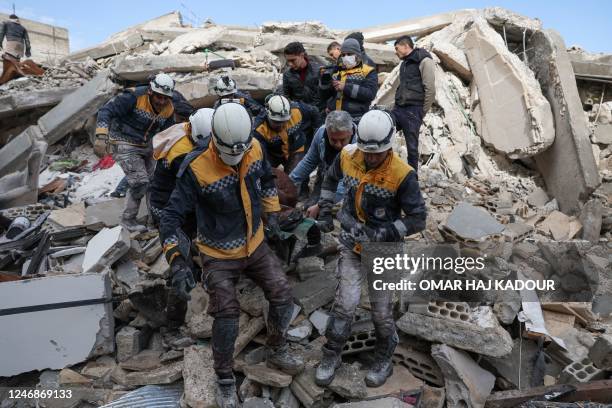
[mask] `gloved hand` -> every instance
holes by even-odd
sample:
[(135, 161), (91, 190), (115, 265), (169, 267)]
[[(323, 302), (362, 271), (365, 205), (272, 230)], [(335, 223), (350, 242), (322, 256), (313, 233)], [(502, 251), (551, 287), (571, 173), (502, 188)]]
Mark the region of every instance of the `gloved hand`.
[(377, 242), (397, 242), (401, 238), (399, 233), (393, 224), (391, 224), (381, 227), (375, 229), (372, 237), (372, 241)]
[(185, 301), (189, 301), (192, 297), (188, 293), (196, 286), (192, 271), (180, 256), (173, 261), (171, 266), (172, 276), (172, 285), (176, 292), (177, 296)]
[(281, 230), (279, 224), (279, 214), (275, 212), (276, 213), (267, 213), (267, 224), (265, 229), (266, 237), (270, 240), (280, 239), (281, 235)]
[(375, 232), (372, 228), (368, 227), (364, 224), (357, 221), (350, 229), (350, 233), (355, 240), (355, 242), (362, 243), (367, 242), (374, 241), (373, 237)]
[(333, 219), (331, 209), (325, 207), (320, 209), (317, 224), (321, 232), (327, 233), (333, 231), (334, 227), (333, 223)]

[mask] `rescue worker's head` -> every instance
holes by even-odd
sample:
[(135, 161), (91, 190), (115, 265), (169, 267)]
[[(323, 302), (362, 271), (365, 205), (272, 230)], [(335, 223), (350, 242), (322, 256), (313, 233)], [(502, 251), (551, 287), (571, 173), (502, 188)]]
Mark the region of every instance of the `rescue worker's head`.
[(208, 108), (201, 108), (195, 112), (189, 117), (189, 121), (191, 126), (191, 138), (193, 142), (197, 144), (201, 141), (210, 136), (212, 128), (212, 117), (214, 113), (214, 109)]
[(218, 78), (215, 84), (214, 89), (215, 93), (220, 97), (229, 97), (237, 92), (237, 86), (235, 81), (230, 77), (225, 75)]
[(150, 81), (149, 96), (150, 102), (153, 108), (157, 113), (161, 112), (172, 99), (175, 83), (173, 79), (167, 74), (163, 73), (159, 73)]
[(352, 38), (347, 38), (343, 43), (341, 47), (340, 61), (345, 68), (348, 69), (354, 68), (356, 66), (361, 62), (362, 56), (360, 47), (358, 41)]
[(231, 102), (219, 106), (215, 111), (212, 117), (212, 139), (221, 160), (226, 164), (230, 166), (238, 165), (247, 151), (252, 147), (252, 137), (251, 132), (252, 122), (251, 117), (244, 106), (238, 103)]
[(291, 42), (285, 46), (284, 51), (284, 55), (288, 66), (293, 70), (298, 71), (304, 69), (308, 64), (306, 52), (302, 43), (298, 42)]
[(337, 61), (340, 56), (341, 51), (340, 50), (341, 48), (341, 44), (337, 41), (333, 41), (328, 45), (327, 50), (327, 54), (334, 62)]
[(273, 95), (275, 94), (267, 96), (265, 106), (267, 117), (267, 121), (270, 128), (275, 131), (280, 131), (285, 123), (291, 119), (291, 106), (289, 100), (285, 97), (281, 95)]
[(329, 144), (336, 150), (341, 150), (342, 148), (350, 143), (355, 130), (355, 126), (351, 116), (348, 112), (340, 110), (332, 111), (327, 115), (325, 122), (325, 128)]
[(414, 48), (414, 43), (410, 36), (405, 35), (400, 37), (396, 40), (394, 44), (395, 50), (396, 55), (401, 59), (407, 56), (411, 53)]
[(17, 15), (13, 14), (12, 13), (9, 17), (9, 18), (12, 22), (19, 23), (20, 23), (19, 17)]
[(364, 158), (366, 167), (371, 169), (380, 166), (391, 152), (392, 144), (392, 138), (395, 127), (393, 118), (389, 113), (381, 110), (370, 110), (363, 115), (358, 126), (357, 145), (358, 149), (364, 152)]

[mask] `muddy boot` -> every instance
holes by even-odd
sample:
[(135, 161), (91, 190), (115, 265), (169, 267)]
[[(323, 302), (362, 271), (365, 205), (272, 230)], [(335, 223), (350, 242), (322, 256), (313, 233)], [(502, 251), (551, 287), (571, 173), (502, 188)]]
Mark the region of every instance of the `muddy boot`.
[(322, 386), (330, 385), (334, 377), (336, 368), (340, 367), (341, 361), (341, 352), (345, 343), (349, 336), (351, 331), (351, 323), (352, 319), (332, 315), (329, 319), (325, 335), (327, 339), (327, 343), (322, 349), (323, 354), (322, 359), (315, 373), (315, 384)]
[(236, 408), (241, 407), (237, 396), (235, 380), (234, 378), (222, 379), (218, 378), (216, 388), (216, 403), (219, 408)]
[(379, 339), (377, 338), (376, 344), (375, 359), (373, 365), (367, 373), (365, 379), (366, 385), (370, 387), (378, 387), (384, 384), (387, 378), (393, 374), (393, 364), (392, 359), (393, 353), (398, 342), (398, 337), (395, 331), (390, 335)]
[(146, 231), (147, 227), (143, 225), (138, 223), (135, 219), (129, 219), (123, 218), (121, 222), (121, 225), (126, 228), (129, 232), (142, 232)]
[(315, 383), (320, 386), (325, 386), (329, 385), (332, 381), (335, 375), (335, 370), (342, 364), (341, 355), (335, 351), (328, 349), (325, 345), (322, 348), (322, 358), (317, 368), (315, 374)]
[(293, 309), (293, 303), (278, 305), (270, 305), (268, 316), (268, 335), (266, 347), (267, 347), (267, 365), (271, 366), (291, 375), (295, 375), (301, 372), (304, 368), (304, 363), (301, 357), (290, 352), (286, 343), (286, 333), (291, 320)]

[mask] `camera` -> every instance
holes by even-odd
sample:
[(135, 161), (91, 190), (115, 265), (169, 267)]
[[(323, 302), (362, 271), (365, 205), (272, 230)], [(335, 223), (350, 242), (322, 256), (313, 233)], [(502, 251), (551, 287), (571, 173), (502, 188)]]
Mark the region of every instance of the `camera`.
[(326, 88), (330, 86), (334, 77), (334, 76), (339, 70), (339, 66), (337, 65), (331, 65), (321, 68), (320, 75), (320, 86), (324, 88)]

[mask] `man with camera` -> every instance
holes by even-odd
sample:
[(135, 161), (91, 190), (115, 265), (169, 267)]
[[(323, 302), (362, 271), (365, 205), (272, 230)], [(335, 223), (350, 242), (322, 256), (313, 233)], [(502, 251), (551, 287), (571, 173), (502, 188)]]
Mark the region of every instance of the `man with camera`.
[(378, 76), (375, 68), (364, 63), (359, 42), (352, 38), (344, 40), (338, 64), (322, 69), (319, 86), (321, 100), (325, 102), (326, 113), (336, 110), (343, 110), (349, 113), (357, 121), (368, 109), (377, 92), (378, 86)]

